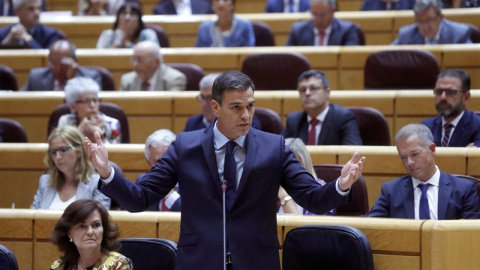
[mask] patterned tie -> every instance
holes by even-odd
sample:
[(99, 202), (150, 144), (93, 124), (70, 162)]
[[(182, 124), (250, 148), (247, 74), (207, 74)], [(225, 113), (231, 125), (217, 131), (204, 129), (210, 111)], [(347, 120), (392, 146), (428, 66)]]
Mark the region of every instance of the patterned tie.
[(308, 145), (315, 145), (316, 143), (316, 126), (320, 121), (318, 119), (314, 118), (310, 121), (310, 130), (308, 136)]
[(319, 46), (324, 46), (325, 32), (326, 31), (319, 31)]
[(421, 189), (422, 193), (421, 195), (420, 202), (419, 215), (420, 219), (430, 219), (430, 213), (428, 199), (427, 195), (427, 191), (430, 185), (431, 184), (420, 184), (417, 186)]
[(289, 13), (293, 13), (294, 11), (294, 0), (290, 0), (288, 1)]
[(150, 85), (149, 81), (143, 81), (141, 86), (141, 90), (148, 90), (146, 91), (150, 90)]
[(166, 200), (165, 198), (161, 200), (161, 204), (160, 211), (167, 211), (171, 210), (166, 206)]
[(442, 147), (446, 147), (448, 146), (451, 134), (450, 135), (452, 128), (455, 126), (451, 125), (453, 124), (447, 123), (445, 124), (444, 125), (444, 135), (441, 143)]
[(224, 179), (227, 183), (226, 197), (227, 213), (231, 208), (236, 197), (237, 181), (236, 177), (237, 171), (236, 161), (235, 160), (233, 151), (235, 146), (237, 145), (235, 141), (230, 141), (227, 143), (227, 147), (225, 155), (224, 166)]

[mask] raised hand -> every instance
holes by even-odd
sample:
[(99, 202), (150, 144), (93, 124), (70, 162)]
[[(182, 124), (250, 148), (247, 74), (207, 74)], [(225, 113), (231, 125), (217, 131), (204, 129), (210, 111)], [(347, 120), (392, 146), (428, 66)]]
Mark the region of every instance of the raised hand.
[(339, 186), (340, 190), (345, 191), (349, 189), (358, 179), (361, 175), (363, 170), (363, 164), (365, 160), (364, 156), (361, 157), (360, 151), (356, 151), (353, 155), (351, 159), (345, 164), (341, 171), (341, 175), (339, 179)]
[(108, 162), (108, 152), (105, 146), (102, 141), (101, 135), (98, 131), (94, 131), (94, 136), (96, 144), (92, 143), (88, 137), (85, 137), (85, 147), (88, 154), (90, 160), (97, 171), (104, 180), (109, 177), (111, 173), (112, 168)]

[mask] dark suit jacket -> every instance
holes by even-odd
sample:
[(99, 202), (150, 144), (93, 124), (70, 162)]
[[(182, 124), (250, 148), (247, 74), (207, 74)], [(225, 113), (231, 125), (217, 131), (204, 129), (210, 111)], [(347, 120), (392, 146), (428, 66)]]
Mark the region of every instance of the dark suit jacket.
[[(53, 90), (54, 86), (54, 77), (49, 68), (35, 68), (30, 71), (28, 80), (26, 84), (21, 89), (21, 91), (44, 91)], [(101, 75), (95, 70), (87, 68), (82, 67), (78, 67), (77, 70), (76, 77), (87, 77), (91, 78), (97, 82), (101, 88), (102, 84)]]
[[(468, 26), (464, 24), (450, 21), (446, 19), (443, 19), (441, 25), (441, 31), (439, 39), (439, 44), (457, 44), (472, 43), (470, 36), (470, 31)], [(421, 34), (419, 30), (417, 23), (409, 25), (400, 28), (398, 36), (396, 40), (391, 44), (394, 45), (417, 44), (425, 44), (425, 39)]]
[[(328, 46), (339, 45), (359, 45), (359, 39), (357, 31), (357, 27), (353, 22), (345, 21), (334, 18), (332, 22), (332, 30), (328, 42)], [(287, 41), (286, 46), (313, 46), (315, 38), (313, 29), (314, 25), (312, 20), (311, 20), (294, 23), (290, 31)]]
[[(14, 5), (10, 4), (8, 12), (8, 16), (16, 16), (14, 9), (13, 11), (13, 6)], [(3, 14), (4, 2), (3, 0), (1, 1), (0, 2), (0, 16), (4, 15)], [(42, 0), (41, 3), (41, 9), (42, 11), (46, 11), (46, 9), (45, 0)]]
[[(166, 195), (178, 182), (182, 195), (182, 213), (176, 270), (205, 269), (222, 269), (223, 260), (222, 189), (216, 161), (212, 125), (208, 129), (179, 133), (176, 139), (156, 165), (146, 174), (140, 183), (135, 184), (116, 174), (109, 185), (99, 184), (99, 190), (119, 202), (123, 209), (133, 212), (142, 211), (154, 202)], [(324, 213), (350, 199), (336, 193), (335, 182), (322, 186), (306, 171), (302, 167), (288, 148), (284, 146), (284, 140), (282, 136), (264, 132), (251, 128), (246, 138), (246, 155), (243, 171), (237, 192), (237, 196), (227, 217), (227, 229), (229, 248), (235, 269), (264, 270), (280, 270), (276, 215), (278, 191), (281, 184), (295, 201), (308, 210), (317, 213)]]
[[(284, 4), (284, 0), (268, 0), (266, 4), (265, 11), (265, 12), (270, 13), (283, 13), (285, 8)], [(299, 3), (299, 11), (297, 12), (305, 12), (309, 10), (310, 8), (310, 0), (300, 0)]]
[[(349, 110), (341, 107), (335, 104), (329, 104), (329, 110), (322, 125), (321, 131), (318, 138), (318, 145), (362, 145), (362, 142), (355, 114)], [(286, 138), (292, 137), (295, 138), (300, 138), (306, 145), (308, 142), (308, 126), (307, 113), (304, 111), (300, 112), (295, 112), (287, 115), (286, 126), (281, 134)]]
[[(162, 0), (161, 2), (157, 4), (154, 8), (153, 13), (159, 15), (176, 15), (177, 13), (173, 1), (169, 0)], [(210, 5), (208, 2), (201, 0), (190, 0), (191, 4), (192, 14), (213, 14), (213, 10), (212, 10)]]
[[(206, 127), (203, 121), (203, 115), (201, 114), (191, 115), (187, 120), (187, 122), (185, 128), (184, 127), (184, 132), (188, 131), (192, 131), (206, 128)], [(252, 120), (252, 127), (261, 130), (262, 128), (260, 121), (255, 115)]]
[[(453, 219), (476, 219), (480, 218), (478, 206), (479, 202), (476, 188), (474, 184), (466, 180), (460, 179), (447, 173), (441, 172), (439, 184), (438, 203), (438, 220)], [(408, 218), (415, 219), (414, 208), (414, 191), (411, 176), (408, 175), (386, 183), (382, 185), (381, 194), (374, 205), (371, 210), (366, 216), (375, 217)]]
[[(174, 203), (170, 209), (169, 211), (174, 211), (176, 212), (181, 211), (181, 197), (179, 197)], [(159, 200), (153, 204), (146, 209), (148, 211), (160, 211), (159, 206), (160, 200)], [(143, 173), (138, 176), (136, 180), (136, 183), (139, 183), (141, 180), (142, 182), (143, 177), (145, 174)]]
[[(48, 49), (52, 43), (65, 37), (61, 34), (55, 29), (41, 24), (37, 24), (34, 31), (32, 35), (32, 39), (26, 46), (31, 49), (41, 49), (43, 48)], [(0, 28), (0, 42), (4, 40), (10, 31), (14, 24), (13, 25), (7, 26)]]
[[(387, 3), (381, 0), (364, 0), (362, 5), (361, 10), (367, 11), (380, 10), (387, 10)], [(390, 11), (391, 10), (412, 10), (415, 3), (415, 0), (400, 0), (397, 2), (392, 3)]]
[[(473, 142), (475, 146), (480, 147), (480, 117), (471, 111), (465, 110), (464, 114), (458, 123), (453, 132), (450, 139), (448, 147), (464, 147)], [(442, 118), (443, 117), (439, 116), (434, 117), (422, 120), (421, 123), (427, 126), (431, 131), (434, 137), (434, 141), (437, 146), (441, 146), (442, 136)]]

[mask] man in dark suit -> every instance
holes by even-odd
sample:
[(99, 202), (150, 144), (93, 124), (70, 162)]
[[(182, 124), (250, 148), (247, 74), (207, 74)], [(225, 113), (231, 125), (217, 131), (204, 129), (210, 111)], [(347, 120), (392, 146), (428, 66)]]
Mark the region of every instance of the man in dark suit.
[(415, 0), (364, 0), (362, 4), (361, 10), (365, 11), (384, 10), (409, 10), (413, 9), (415, 2)]
[(266, 4), (265, 11), (265, 12), (270, 13), (285, 13), (304, 12), (308, 11), (310, 7), (310, 0), (300, 0), (296, 1), (292, 0), (268, 0)]
[[(100, 133), (96, 133), (96, 146), (86, 138), (86, 146), (91, 160), (102, 179), (99, 188), (102, 192), (120, 202), (121, 206), (130, 212), (142, 211), (153, 202), (166, 195), (178, 182), (182, 195), (182, 214), (177, 256), (176, 269), (222, 269), (227, 262), (228, 269), (271, 270), (280, 270), (280, 265), (276, 218), (278, 190), (281, 184), (295, 201), (305, 208), (316, 213), (324, 213), (339, 205), (348, 201), (348, 190), (361, 174), (364, 160), (357, 151), (345, 166), (338, 180), (322, 186), (302, 167), (289, 148), (285, 146), (283, 136), (260, 131), (250, 127), (254, 111), (254, 86), (249, 77), (239, 71), (226, 71), (214, 81), (212, 107), (217, 119), (216, 123), (207, 129), (180, 133), (161, 159), (144, 177), (142, 183), (134, 184), (116, 174), (108, 164), (108, 153), (100, 138)], [(222, 189), (226, 184), (226, 212), (225, 223), (223, 217)], [(223, 240), (223, 223), (226, 224), (226, 246)], [(224, 246), (227, 250), (227, 256), (224, 256)]]
[(208, 1), (202, 0), (163, 0), (154, 7), (153, 13), (159, 15), (180, 15), (201, 14), (214, 14)]
[[(13, 6), (13, 0), (0, 0), (0, 12), (1, 16), (15, 16), (15, 14)], [(46, 11), (45, 0), (42, 0), (41, 3), (41, 9), (42, 11)]]
[(440, 0), (417, 0), (415, 3), (414, 10), (416, 23), (400, 28), (398, 36), (396, 40), (392, 42), (392, 45), (419, 44), (457, 44), (472, 43), (470, 35), (470, 31), (468, 26), (464, 24), (453, 22), (443, 18), (445, 16), (441, 13), (442, 3)]
[(476, 186), (470, 182), (440, 171), (435, 164), (434, 156), (436, 152), (432, 134), (426, 126), (419, 124), (409, 124), (401, 129), (395, 136), (395, 141), (400, 158), (409, 175), (393, 180), (382, 185), (381, 194), (367, 216), (372, 217), (382, 217), (443, 220), (448, 219), (479, 219), (479, 201)]
[(289, 46), (323, 46), (346, 45), (360, 45), (358, 33), (358, 26), (351, 22), (341, 20), (334, 18), (334, 13), (337, 7), (336, 4), (336, 0), (310, 0), (310, 11), (312, 15), (312, 19), (307, 21), (303, 21), (293, 24), (288, 37), (286, 45)]
[(330, 104), (329, 99), (330, 89), (328, 80), (322, 72), (315, 70), (309, 70), (300, 75), (298, 81), (298, 89), (301, 101), (304, 111), (291, 113), (287, 117), (286, 126), (281, 134), (286, 138), (292, 137), (302, 139), (305, 144), (310, 145), (362, 145), (362, 142), (355, 114), (354, 113), (335, 104)]
[(471, 99), (470, 89), (471, 81), (470, 76), (460, 69), (446, 69), (438, 75), (434, 91), (435, 97), (435, 107), (439, 115), (438, 116), (422, 120), (422, 124), (426, 125), (431, 131), (434, 137), (434, 141), (437, 146), (451, 147), (480, 146), (480, 117), (473, 112), (466, 110), (466, 103)]
[(67, 81), (75, 77), (88, 77), (94, 79), (101, 87), (102, 83), (101, 76), (96, 70), (81, 67), (77, 64), (75, 52), (76, 49), (74, 44), (66, 40), (60, 40), (51, 45), (49, 52), (49, 67), (43, 68), (35, 68), (30, 71), (29, 77), (27, 82), (21, 89), (21, 91), (37, 91), (54, 90), (63, 91)]
[(5, 45), (18, 46), (33, 49), (49, 48), (51, 44), (60, 39), (64, 38), (62, 34), (55, 29), (51, 28), (39, 23), (40, 9), (42, 4), (40, 0), (19, 0), (17, 1), (13, 1), (13, 7), (19, 19), (19, 23), (18, 23), (0, 28), (0, 38), (1, 44)]

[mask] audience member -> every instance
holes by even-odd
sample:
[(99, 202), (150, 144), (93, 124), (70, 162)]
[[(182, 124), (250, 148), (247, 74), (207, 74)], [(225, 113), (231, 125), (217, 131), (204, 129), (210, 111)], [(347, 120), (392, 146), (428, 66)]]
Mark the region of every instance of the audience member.
[(102, 85), (102, 79), (100, 74), (95, 70), (79, 66), (76, 57), (76, 49), (74, 44), (66, 40), (58, 40), (50, 46), (48, 59), (49, 61), (48, 67), (42, 68), (35, 68), (31, 70), (26, 84), (20, 89), (23, 91), (35, 91), (56, 90), (63, 91), (68, 80), (77, 77), (88, 77), (93, 79), (100, 85)]
[(434, 141), (437, 146), (451, 147), (480, 146), (480, 117), (473, 112), (466, 109), (466, 105), (471, 98), (470, 89), (471, 81), (470, 76), (460, 69), (454, 68), (445, 70), (438, 75), (434, 90), (435, 100), (435, 107), (439, 115), (438, 116), (422, 120), (422, 124), (426, 125), (431, 131), (434, 137)]
[[(135, 184), (117, 174), (108, 164), (108, 153), (100, 138), (99, 133), (95, 133), (96, 145), (87, 138), (85, 140), (91, 160), (101, 176), (102, 182), (100, 189), (115, 200), (121, 200), (121, 207), (132, 212), (143, 211), (150, 205), (167, 194), (178, 182), (182, 195), (182, 214), (176, 266), (177, 270), (195, 269), (200, 266), (204, 269), (220, 269), (226, 266), (223, 261), (226, 260), (228, 269), (280, 269), (279, 247), (277, 232), (277, 206), (278, 190), (281, 184), (295, 201), (308, 210), (317, 213), (325, 212), (349, 200), (349, 189), (361, 174), (365, 158), (356, 152), (342, 170), (342, 174), (337, 181), (321, 186), (300, 164), (289, 149), (285, 146), (283, 137), (275, 134), (263, 132), (250, 127), (254, 111), (254, 84), (247, 75), (237, 71), (228, 71), (218, 76), (214, 83), (212, 107), (217, 119), (215, 124), (204, 130), (180, 133), (157, 164), (145, 175), (139, 184)], [(223, 244), (223, 208), (226, 209), (226, 233), (228, 246)], [(226, 183), (225, 208), (222, 202), (222, 187)], [(228, 250), (225, 258), (223, 246)]]
[(287, 13), (302, 12), (306, 12), (309, 10), (310, 6), (310, 0), (268, 0), (266, 4), (265, 11), (265, 12), (270, 13)]
[(114, 144), (121, 143), (121, 129), (119, 121), (117, 119), (110, 117), (99, 111), (100, 101), (98, 94), (100, 90), (98, 84), (90, 78), (77, 77), (71, 80), (69, 80), (65, 89), (65, 100), (71, 111), (71, 114), (61, 116), (58, 122), (58, 126), (60, 127), (68, 125), (77, 126), (84, 135), (93, 139), (93, 132), (98, 130), (101, 135), (104, 142)]
[(468, 25), (450, 21), (444, 18), (441, 10), (442, 6), (441, 0), (417, 0), (414, 7), (414, 11), (416, 23), (409, 25), (400, 28), (397, 39), (391, 45), (418, 44), (453, 44), (472, 43), (470, 36), (470, 31)]
[(97, 42), (96, 48), (132, 48), (136, 43), (147, 40), (154, 42), (159, 43), (158, 38), (154, 30), (146, 28), (142, 18), (142, 11), (140, 6), (137, 2), (131, 1), (127, 1), (118, 9), (115, 22), (112, 29), (103, 30)]
[(442, 0), (443, 8), (471, 8), (480, 7), (480, 1), (478, 0)]
[(142, 41), (135, 45), (131, 62), (135, 71), (124, 74), (121, 78), (120, 90), (123, 91), (141, 90), (154, 91), (180, 91), (185, 90), (187, 79), (185, 75), (181, 72), (164, 64), (159, 45), (157, 43), (150, 41)]
[(54, 129), (49, 136), (47, 140), (48, 146), (48, 150), (44, 158), (44, 162), (47, 167), (47, 173), (40, 177), (39, 184), (36, 194), (30, 208), (35, 209), (49, 209), (62, 210), (75, 201), (81, 199), (95, 199), (104, 205), (107, 209), (110, 208), (111, 200), (100, 192), (97, 188), (99, 177), (89, 160), (83, 144), (84, 138), (83, 134), (75, 127), (66, 126)]
[(211, 7), (209, 3), (204, 0), (163, 0), (154, 7), (153, 13), (157, 15), (183, 15), (204, 14), (212, 14), (213, 12)]
[(120, 246), (118, 239), (120, 232), (118, 226), (112, 222), (107, 210), (104, 206), (96, 201), (87, 199), (83, 199), (75, 202), (65, 209), (64, 213), (57, 222), (52, 232), (50, 239), (58, 248), (62, 254), (61, 258), (53, 262), (50, 267), (51, 270), (84, 269), (100, 269), (123, 270), (131, 270), (133, 267), (131, 260), (116, 251)]
[[(149, 135), (145, 143), (145, 157), (150, 167), (154, 167), (166, 151), (169, 146), (175, 141), (176, 135), (171, 131), (167, 129), (160, 129)], [(180, 195), (177, 191), (178, 189), (176, 186), (170, 193), (166, 195), (163, 199), (156, 202), (146, 210), (159, 211), (181, 211), (181, 200)], [(136, 178), (136, 183), (140, 182), (145, 174), (141, 174)]]
[(321, 72), (316, 70), (309, 70), (301, 74), (298, 80), (298, 90), (300, 97), (300, 101), (303, 107), (304, 111), (291, 113), (287, 116), (286, 125), (283, 131), (284, 137), (300, 138), (306, 145), (362, 145), (362, 142), (355, 114), (349, 110), (341, 107), (335, 104), (330, 104), (329, 100), (330, 90), (329, 82), (325, 75)]
[(79, 0), (78, 16), (98, 16), (115, 15), (120, 7), (126, 1), (122, 0)]
[(35, 49), (49, 48), (51, 44), (60, 39), (64, 38), (62, 34), (57, 30), (39, 23), (40, 11), (42, 3), (41, 0), (13, 0), (12, 3), (16, 15), (18, 16), (19, 22), (12, 25), (0, 28), (0, 36), (1, 44)]
[(419, 124), (410, 124), (405, 126), (395, 135), (395, 142), (399, 156), (406, 170), (408, 175), (383, 184), (380, 195), (375, 204), (367, 215), (371, 217), (382, 217), (443, 220), (448, 219), (480, 219), (478, 201), (477, 190), (474, 184), (439, 170), (434, 161), (436, 149), (432, 134), (426, 126)]
[(364, 0), (362, 4), (361, 10), (364, 11), (385, 10), (412, 10), (414, 6), (415, 2), (415, 0)]
[(310, 0), (310, 11), (312, 16), (311, 20), (294, 23), (289, 34), (286, 45), (289, 46), (322, 46), (345, 45), (359, 45), (358, 26), (351, 22), (334, 18), (334, 13), (337, 8), (336, 0)]
[[(0, 0), (0, 16), (15, 16), (15, 14), (13, 6), (13, 1), (11, 0)], [(42, 11), (46, 11), (45, 2), (45, 0), (42, 0), (41, 3), (41, 9)]]
[[(214, 81), (221, 73), (213, 73), (205, 76), (202, 79), (199, 83), (200, 92), (197, 98), (200, 103), (202, 113), (190, 116), (187, 121), (184, 131), (192, 131), (209, 127), (214, 120), (215, 116), (211, 106), (212, 100), (212, 89)], [(260, 121), (258, 117), (254, 116), (252, 122), (252, 126), (257, 129), (261, 130), (261, 125)]]
[(252, 23), (248, 20), (239, 18), (234, 15), (235, 7), (235, 0), (211, 0), (213, 10), (217, 16), (217, 20), (207, 21), (204, 22), (200, 25), (195, 46), (196, 47), (251, 47), (255, 46), (255, 37)]

